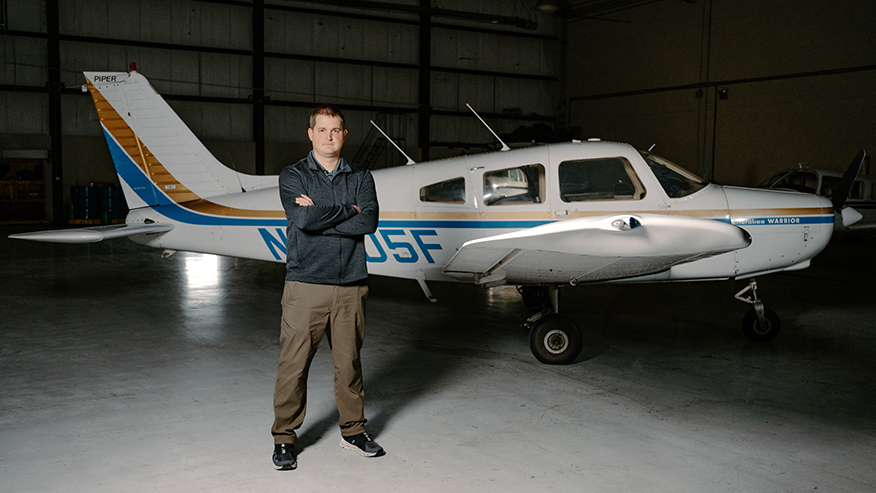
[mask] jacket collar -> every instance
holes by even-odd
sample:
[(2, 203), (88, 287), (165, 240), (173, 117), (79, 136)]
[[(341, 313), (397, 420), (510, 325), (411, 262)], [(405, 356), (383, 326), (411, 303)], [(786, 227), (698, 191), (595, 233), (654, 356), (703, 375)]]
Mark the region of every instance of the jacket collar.
[[(349, 163), (341, 156), (337, 165), (337, 166), (333, 172), (334, 174), (347, 173), (352, 172), (352, 169)], [(325, 172), (325, 168), (322, 167), (316, 159), (312, 150), (311, 150), (307, 156), (308, 166), (311, 170)]]

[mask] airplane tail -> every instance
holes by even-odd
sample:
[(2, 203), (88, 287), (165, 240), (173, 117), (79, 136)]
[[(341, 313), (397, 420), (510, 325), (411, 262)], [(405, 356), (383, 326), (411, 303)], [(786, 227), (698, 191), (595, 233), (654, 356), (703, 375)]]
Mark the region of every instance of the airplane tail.
[[(283, 217), (282, 209), (272, 202), (278, 200), (276, 192), (268, 193), (270, 200), (263, 200), (252, 210), (253, 201), (234, 200), (245, 192), (276, 187), (277, 176), (256, 176), (239, 173), (225, 166), (216, 159), (142, 75), (133, 70), (129, 72), (85, 72), (87, 87), (92, 96), (130, 212), (125, 225), (105, 226), (15, 234), (11, 238), (50, 242), (85, 243), (100, 241), (104, 239), (166, 233), (175, 228), (173, 222), (204, 223), (205, 216), (265, 218), (269, 220)], [(137, 211), (149, 208), (161, 209), (164, 216), (173, 220), (162, 225), (137, 215)], [(246, 202), (249, 208), (234, 207), (239, 202)], [(240, 224), (231, 218), (224, 223)]]
[(129, 208), (133, 209), (191, 202), (220, 195), (226, 195), (260, 188), (272, 183), (271, 178), (242, 174), (230, 169), (216, 159), (142, 75), (133, 70), (129, 72), (85, 72), (88, 89), (92, 96)]

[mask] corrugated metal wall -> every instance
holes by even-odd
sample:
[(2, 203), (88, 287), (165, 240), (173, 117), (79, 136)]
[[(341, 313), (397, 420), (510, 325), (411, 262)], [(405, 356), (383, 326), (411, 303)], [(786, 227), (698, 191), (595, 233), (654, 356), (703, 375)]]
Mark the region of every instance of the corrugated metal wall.
[(570, 100), (570, 124), (581, 128), (580, 136), (622, 140), (644, 148), (657, 144), (655, 152), (720, 183), (751, 186), (762, 182), (779, 170), (800, 164), (843, 170), (862, 146), (871, 154), (876, 144), (876, 38), (868, 34), (876, 14), (876, 3), (871, 0), (846, 0), (839, 2), (802, 2), (795, 0), (705, 0), (694, 2), (658, 2), (606, 16), (570, 21), (568, 32), (568, 55), (565, 82)]
[[(126, 71), (132, 61), (220, 160), (244, 172), (273, 174), (309, 150), (306, 132), (308, 110), (318, 103), (335, 103), (346, 110), (350, 135), (347, 154), (354, 155), (372, 127), (367, 121), (381, 117), (387, 130), (414, 159), (447, 157), (495, 143), (464, 105), (470, 103), (500, 134), (539, 122), (552, 124), (560, 114), (558, 86), (559, 20), (534, 12), (535, 0), (442, 1), (396, 0), (387, 2), (351, 1), (344, 8), (313, 1), (253, 0), (1, 0), (7, 13), (0, 31), (0, 150), (49, 149), (65, 200), (70, 186), (116, 179), (90, 98), (80, 92), (84, 71)], [(373, 167), (402, 164), (401, 156), (388, 152)], [(264, 31), (264, 46), (255, 43), (253, 33)]]

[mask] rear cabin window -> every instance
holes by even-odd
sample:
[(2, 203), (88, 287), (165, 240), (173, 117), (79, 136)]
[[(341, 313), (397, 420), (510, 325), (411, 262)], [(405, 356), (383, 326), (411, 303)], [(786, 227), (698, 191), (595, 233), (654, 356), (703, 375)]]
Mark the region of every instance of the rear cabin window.
[(618, 200), (637, 200), (644, 197), (645, 191), (629, 162), (622, 157), (568, 161), (560, 163), (558, 170), (559, 174), (560, 195), (564, 202)]
[(518, 167), (486, 172), (484, 174), (484, 205), (502, 205), (537, 204), (542, 203), (544, 192), (544, 178), (545, 172), (542, 164), (533, 164)]
[(420, 200), (423, 202), (430, 202), (456, 204), (465, 204), (465, 182), (464, 178), (457, 178), (445, 181), (422, 187), (420, 190)]

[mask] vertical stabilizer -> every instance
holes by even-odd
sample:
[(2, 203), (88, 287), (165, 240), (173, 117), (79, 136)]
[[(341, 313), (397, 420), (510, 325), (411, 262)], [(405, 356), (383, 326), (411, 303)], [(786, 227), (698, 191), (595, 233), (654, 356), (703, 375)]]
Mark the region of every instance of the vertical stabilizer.
[(258, 188), (261, 182), (260, 178), (240, 174), (226, 167), (214, 157), (142, 75), (134, 71), (129, 73), (91, 72), (84, 73), (119, 176), (130, 208), (166, 205), (172, 203), (183, 203), (216, 196), (237, 193), (246, 188)]

